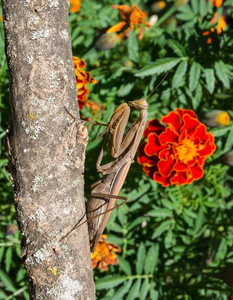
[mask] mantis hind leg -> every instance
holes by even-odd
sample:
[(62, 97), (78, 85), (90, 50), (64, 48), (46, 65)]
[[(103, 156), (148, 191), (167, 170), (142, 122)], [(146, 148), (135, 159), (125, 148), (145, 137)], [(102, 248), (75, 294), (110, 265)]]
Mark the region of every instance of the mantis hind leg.
[[(91, 253), (94, 253), (104, 229), (107, 221), (105, 220), (105, 216), (100, 222), (102, 222), (98, 225), (97, 229), (95, 226), (93, 222), (89, 223), (88, 229), (89, 231), (89, 236), (91, 248)], [(86, 222), (91, 221), (96, 218), (109, 213), (113, 210), (121, 206), (126, 203), (129, 199), (128, 197), (119, 196), (113, 195), (108, 195), (100, 193), (93, 193), (92, 196), (93, 197), (92, 199), (96, 198), (99, 202), (99, 199), (102, 199), (106, 201), (105, 198), (114, 199), (125, 200), (120, 204), (110, 208), (99, 214), (95, 216), (89, 218)], [(100, 208), (99, 206), (98, 208), (91, 211), (92, 213), (96, 210)], [(101, 206), (104, 205), (106, 204), (101, 204)]]
[[(121, 206), (129, 201), (129, 199), (128, 197), (112, 195), (98, 193), (94, 193), (93, 192), (92, 197), (97, 199), (102, 198), (104, 201), (106, 197), (107, 199), (111, 198), (113, 198), (121, 200), (124, 200), (124, 202), (112, 208), (107, 210), (104, 212), (90, 218), (86, 220), (80, 224), (79, 224), (82, 219), (66, 234), (59, 240), (61, 241), (66, 238), (69, 234), (79, 227), (88, 222), (115, 209)], [(106, 200), (106, 201), (107, 202), (108, 200)], [(94, 209), (93, 211), (95, 211)]]

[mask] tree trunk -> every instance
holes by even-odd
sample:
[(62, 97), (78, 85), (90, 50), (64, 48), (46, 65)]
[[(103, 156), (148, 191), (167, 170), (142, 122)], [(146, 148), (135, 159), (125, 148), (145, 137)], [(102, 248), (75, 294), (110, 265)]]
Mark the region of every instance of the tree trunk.
[(10, 98), (12, 109), (12, 122), (6, 139), (10, 158), (8, 168), (12, 176), (14, 187), (14, 194), (18, 223), (22, 236), (22, 255), (29, 279), (30, 293), (30, 299), (94, 299), (94, 285), (91, 265), (87, 226), (85, 224), (60, 241), (63, 236), (85, 215), (85, 206), (83, 194), (84, 181), (83, 177), (85, 149), (88, 138), (86, 127), (77, 119), (73, 120), (64, 107), (76, 115), (78, 111), (77, 94), (71, 47), (68, 17), (68, 9), (69, 1), (49, 0), (26, 0), (22, 1), (8, 0), (2, 0), (6, 47), (6, 53), (10, 77)]

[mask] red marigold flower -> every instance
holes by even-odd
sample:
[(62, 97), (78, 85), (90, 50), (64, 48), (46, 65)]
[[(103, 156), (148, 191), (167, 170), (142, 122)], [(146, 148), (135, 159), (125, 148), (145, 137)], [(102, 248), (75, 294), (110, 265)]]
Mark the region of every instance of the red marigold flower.
[(168, 126), (161, 125), (158, 120), (154, 119), (148, 122), (147, 127), (144, 132), (144, 136), (147, 138), (147, 142), (143, 144), (139, 147), (139, 153), (138, 160), (139, 164), (143, 165), (143, 169), (148, 177), (160, 183), (165, 187), (174, 184), (178, 185), (183, 184), (188, 184), (203, 177), (204, 172), (203, 167), (208, 156), (213, 154), (216, 148), (213, 135), (207, 132), (205, 125), (199, 121), (196, 115), (192, 110), (182, 109), (177, 109), (161, 119), (161, 121)]
[(86, 85), (89, 83), (99, 83), (91, 76), (90, 72), (87, 72), (83, 70), (85, 68), (86, 64), (84, 60), (80, 59), (77, 57), (73, 56), (73, 60), (75, 71), (77, 88), (78, 90), (78, 102), (80, 110), (82, 110), (84, 106), (85, 102), (86, 98), (87, 100), (87, 95), (89, 94), (89, 90)]
[(71, 6), (70, 10), (74, 13), (78, 12), (80, 8), (81, 4), (80, 2), (83, 0), (70, 0), (70, 4)]
[(106, 270), (108, 270), (108, 265), (112, 264), (114, 265), (118, 265), (117, 256), (114, 252), (121, 252), (121, 251), (120, 247), (112, 243), (109, 243), (104, 240), (108, 237), (106, 235), (102, 235), (96, 248), (96, 250), (93, 255), (92, 253), (91, 255), (92, 269), (99, 268), (105, 271)]
[(138, 29), (140, 30), (138, 39), (141, 40), (143, 37), (143, 30), (140, 26), (141, 23), (150, 28), (151, 27), (149, 23), (144, 20), (147, 16), (147, 12), (145, 12), (141, 11), (137, 5), (138, 4), (134, 4), (131, 9), (131, 7), (127, 5), (120, 5), (118, 6), (113, 4), (111, 8), (118, 9), (120, 12), (121, 16), (125, 21), (120, 22), (107, 30), (107, 33), (123, 31), (123, 32), (118, 34), (118, 36), (121, 41), (123, 35), (125, 39), (127, 39), (129, 35), (129, 30), (134, 30), (135, 26), (140, 28)]

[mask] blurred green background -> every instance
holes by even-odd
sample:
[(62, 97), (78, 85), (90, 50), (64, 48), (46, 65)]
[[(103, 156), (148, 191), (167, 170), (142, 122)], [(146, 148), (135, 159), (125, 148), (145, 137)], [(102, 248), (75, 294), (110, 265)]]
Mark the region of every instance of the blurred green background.
[[(211, 1), (200, 0), (182, 1), (166, 1), (164, 9), (158, 11), (155, 1), (110, 1), (82, 0), (79, 12), (75, 13), (70, 12), (70, 24), (73, 54), (86, 61), (86, 68), (100, 83), (89, 85), (90, 92), (88, 99), (104, 106), (104, 111), (99, 110), (95, 116), (90, 108), (84, 107), (80, 116), (107, 123), (116, 107), (121, 103), (145, 97), (161, 80), (168, 70), (168, 75), (149, 100), (149, 119), (160, 118), (176, 108), (193, 109), (200, 119), (205, 113), (216, 109), (226, 111), (233, 118), (232, 100), (233, 58), (232, 12), (231, 1), (226, 1), (218, 10), (218, 17), (223, 13), (228, 25), (221, 34), (209, 29), (218, 25), (210, 23), (216, 10)], [(221, 163), (219, 157), (232, 149), (233, 139), (233, 124), (231, 120), (228, 126), (207, 129), (215, 135), (217, 149), (213, 157), (207, 159), (204, 178), (189, 185), (169, 187), (165, 188), (145, 176), (141, 166), (136, 163), (132, 165), (121, 194), (129, 197), (130, 201), (113, 212), (105, 232), (108, 236), (108, 242), (112, 242), (120, 246), (122, 251), (118, 256), (118, 265), (109, 267), (109, 271), (94, 270), (97, 293), (96, 299), (102, 300), (133, 299), (166, 299), (213, 299), (228, 300), (233, 294), (233, 201), (232, 196), (233, 172), (230, 167)], [(1, 148), (0, 171), (0, 228), (0, 299), (29, 299), (26, 273), (23, 267), (20, 252), (20, 234), (11, 224), (16, 224), (11, 181), (5, 169), (7, 162), (7, 155), (4, 139), (11, 116), (9, 101), (8, 73), (4, 49), (3, 24), (0, 20), (0, 138)], [(97, 49), (96, 42), (107, 29), (121, 21), (119, 11), (112, 8), (111, 3), (132, 5), (136, 3), (144, 11), (148, 12), (147, 21), (153, 20), (152, 16), (158, 16), (158, 21), (150, 28), (143, 25), (144, 35), (142, 40), (138, 40), (139, 28), (131, 32), (128, 39), (107, 50)], [(91, 126), (89, 130), (89, 142), (86, 153), (85, 181), (86, 185), (86, 199), (90, 193), (89, 185), (99, 178), (95, 166), (103, 140), (94, 141), (104, 129), (98, 126)], [(132, 110), (130, 122), (134, 121), (139, 114), (136, 110)], [(202, 35), (206, 31), (211, 31), (209, 36)], [(106, 155), (105, 160), (109, 161), (110, 157)], [(206, 42), (211, 36), (211, 43)]]

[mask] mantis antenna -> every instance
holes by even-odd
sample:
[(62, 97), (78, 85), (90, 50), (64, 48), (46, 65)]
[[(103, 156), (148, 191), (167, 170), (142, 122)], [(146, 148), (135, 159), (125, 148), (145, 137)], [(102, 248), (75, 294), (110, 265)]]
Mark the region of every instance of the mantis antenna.
[(151, 96), (154, 92), (162, 83), (165, 79), (169, 73), (171, 71), (168, 71), (165, 75), (164, 77), (160, 82), (152, 91), (152, 92), (144, 99), (147, 100), (147, 98)]

